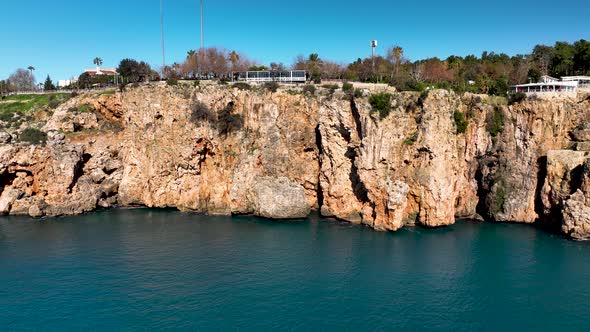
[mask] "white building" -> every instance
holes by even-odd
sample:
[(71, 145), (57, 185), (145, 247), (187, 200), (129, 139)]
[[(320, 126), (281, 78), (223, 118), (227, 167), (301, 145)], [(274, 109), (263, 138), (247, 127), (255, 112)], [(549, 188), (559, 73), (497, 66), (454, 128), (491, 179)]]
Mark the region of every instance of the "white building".
[(566, 82), (577, 81), (578, 83), (578, 87), (581, 88), (590, 88), (590, 76), (569, 76), (565, 77), (562, 77), (562, 81)]
[(538, 83), (521, 84), (512, 86), (510, 88), (510, 92), (514, 93), (518, 93), (520, 92), (528, 94), (545, 93), (549, 92), (556, 93), (576, 93), (579, 88), (590, 88), (590, 76), (571, 76), (563, 77), (559, 80), (550, 76), (544, 75)]
[(531, 94), (551, 92), (558, 93), (577, 93), (578, 83), (579, 82), (575, 81), (567, 82), (558, 81), (554, 82), (545, 82), (535, 83), (523, 84), (512, 86), (510, 92), (515, 93), (521, 93)]
[(58, 88), (61, 88), (69, 86), (73, 84), (77, 83), (78, 80), (76, 79), (72, 79), (68, 80), (59, 80), (58, 83)]

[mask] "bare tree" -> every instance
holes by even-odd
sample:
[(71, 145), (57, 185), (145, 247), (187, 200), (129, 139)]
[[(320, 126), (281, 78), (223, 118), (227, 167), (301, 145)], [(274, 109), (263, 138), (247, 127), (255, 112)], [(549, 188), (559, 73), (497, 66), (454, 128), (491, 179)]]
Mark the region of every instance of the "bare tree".
[(9, 77), (9, 81), (14, 88), (18, 91), (34, 90), (35, 86), (35, 81), (34, 77), (31, 72), (25, 69), (19, 68)]
[(424, 73), (423, 75), (424, 70), (423, 65), (420, 63), (415, 63), (412, 67), (411, 73), (411, 77), (416, 81), (419, 82), (423, 82), (424, 78)]

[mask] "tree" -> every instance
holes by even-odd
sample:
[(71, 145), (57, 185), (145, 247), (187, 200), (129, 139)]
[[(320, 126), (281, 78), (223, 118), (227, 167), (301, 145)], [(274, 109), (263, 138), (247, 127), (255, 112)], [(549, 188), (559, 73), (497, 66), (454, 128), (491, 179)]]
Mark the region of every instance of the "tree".
[(92, 85), (91, 76), (86, 72), (80, 75), (78, 79), (78, 84), (80, 88), (88, 88)]
[(274, 71), (285, 71), (286, 69), (285, 65), (283, 63), (279, 63), (271, 62), (270, 65), (270, 69)]
[[(32, 78), (33, 76), (33, 84), (36, 81), (34, 77), (33, 72), (35, 71), (35, 67), (31, 66), (30, 65), (27, 69), (30, 71), (31, 75)], [(33, 88), (34, 90), (34, 87)]]
[(55, 90), (55, 86), (51, 79), (49, 75), (48, 75), (44, 83), (44, 91), (50, 91)]
[(423, 82), (424, 78), (423, 72), (424, 70), (423, 65), (419, 63), (415, 63), (417, 64), (412, 65), (411, 76), (416, 82)]
[(103, 64), (103, 60), (99, 57), (95, 57), (97, 58), (94, 58), (93, 63), (98, 67), (99, 67)]
[(399, 73), (400, 66), (405, 60), (403, 56), (404, 51), (402, 47), (396, 45), (392, 47), (390, 47), (387, 51), (387, 60), (391, 62), (393, 65), (393, 69), (391, 75), (391, 79), (392, 79), (400, 74)]
[(533, 60), (538, 67), (542, 74), (543, 75), (548, 75), (549, 71), (549, 67), (551, 60), (553, 56), (553, 48), (549, 46), (543, 45), (536, 45), (533, 50), (532, 55)]
[(542, 74), (542, 73), (539, 69), (532, 67), (534, 68), (530, 68), (527, 74), (528, 81), (533, 82), (539, 82), (541, 78)]
[(13, 85), (16, 91), (20, 91), (33, 90), (35, 87), (35, 80), (31, 72), (31, 71), (23, 69), (17, 69), (9, 78), (11, 85)]
[(232, 71), (236, 71), (237, 70), (240, 59), (240, 57), (238, 53), (234, 50), (229, 55), (229, 60), (231, 63), (231, 67)]
[(128, 82), (133, 82), (148, 81), (153, 76), (153, 71), (149, 65), (145, 62), (139, 62), (133, 59), (122, 59), (117, 70), (117, 72), (125, 78), (126, 78)]
[(11, 84), (9, 80), (0, 80), (0, 96), (2, 96), (6, 94), (15, 90), (14, 86)]
[(573, 74), (574, 64), (574, 56), (575, 50), (574, 46), (566, 42), (556, 42), (554, 48), (553, 56), (550, 63), (550, 74), (557, 76), (567, 76)]
[(574, 72), (578, 75), (590, 75), (590, 42), (583, 39), (574, 43), (575, 53), (573, 59)]
[(191, 49), (192, 50), (187, 51), (187, 59), (195, 55), (196, 53), (196, 51)]

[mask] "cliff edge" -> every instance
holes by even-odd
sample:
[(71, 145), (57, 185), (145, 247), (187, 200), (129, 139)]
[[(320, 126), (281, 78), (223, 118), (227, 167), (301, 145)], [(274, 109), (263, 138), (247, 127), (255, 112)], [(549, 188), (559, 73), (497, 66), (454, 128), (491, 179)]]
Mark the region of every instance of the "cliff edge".
[[(76, 214), (117, 206), (175, 207), (181, 210), (212, 214), (252, 214), (269, 218), (302, 218), (317, 209), (324, 216), (366, 225), (378, 230), (396, 230), (409, 225), (436, 227), (453, 224), (457, 218), (483, 218), (490, 221), (536, 223), (557, 229), (572, 238), (585, 239), (590, 237), (590, 135), (586, 124), (590, 115), (590, 99), (585, 94), (575, 97), (531, 98), (509, 105), (501, 98), (436, 90), (425, 93), (386, 91), (390, 96), (388, 114), (375, 112), (368, 99), (374, 91), (351, 94), (332, 89), (319, 89), (313, 94), (296, 87), (283, 87), (276, 92), (254, 87), (234, 86), (199, 86), (151, 84), (132, 87), (112, 94), (85, 94), (69, 99), (53, 110), (38, 111), (28, 122), (0, 131), (0, 213), (38, 217)], [(48, 134), (46, 144), (28, 144), (19, 139), (24, 129), (32, 126)]]

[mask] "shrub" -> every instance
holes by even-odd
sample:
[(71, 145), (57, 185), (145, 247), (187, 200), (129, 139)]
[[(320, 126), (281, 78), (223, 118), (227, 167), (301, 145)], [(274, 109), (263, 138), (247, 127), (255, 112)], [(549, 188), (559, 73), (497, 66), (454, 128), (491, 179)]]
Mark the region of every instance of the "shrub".
[(353, 92), (354, 88), (353, 84), (346, 82), (344, 82), (342, 86), (342, 91), (348, 93), (349, 93)]
[(488, 131), (491, 135), (494, 139), (497, 135), (503, 131), (504, 120), (504, 116), (501, 109), (498, 107), (496, 107), (491, 117), (488, 121), (487, 127)]
[(19, 136), (19, 141), (23, 142), (27, 142), (33, 144), (42, 144), (46, 142), (47, 140), (47, 134), (44, 132), (34, 128), (25, 128)]
[(14, 119), (14, 113), (10, 112), (0, 112), (0, 121), (8, 122), (12, 122)]
[(71, 91), (70, 98), (78, 97), (77, 96), (79, 95), (78, 92), (74, 91), (72, 93)]
[(213, 113), (206, 104), (200, 101), (196, 101), (192, 106), (191, 115), (190, 119), (193, 123), (197, 123), (203, 121), (211, 122), (214, 121), (214, 115)]
[(233, 87), (238, 89), (241, 90), (251, 90), (251, 88), (252, 88), (250, 84), (243, 82), (236, 82), (238, 83), (234, 83)]
[(196, 80), (193, 82), (193, 86), (196, 87), (200, 86), (200, 80)]
[(357, 98), (361, 98), (363, 95), (364, 94), (362, 89), (358, 88), (357, 87), (354, 91), (354, 97)]
[(302, 89), (304, 93), (309, 93), (310, 95), (314, 95), (316, 91), (316, 90), (315, 86), (311, 85), (305, 85)]
[(228, 80), (226, 79), (220, 79), (218, 82), (219, 85), (226, 85), (228, 84)]
[(414, 132), (412, 135), (405, 140), (404, 139), (404, 144), (408, 145), (412, 145), (417, 141), (418, 137), (418, 132)]
[(166, 82), (167, 82), (167, 85), (172, 86), (177, 86), (178, 84), (178, 80), (174, 78), (168, 78)]
[(321, 84), (321, 82), (322, 82), (320, 77), (317, 77), (313, 78), (313, 83), (316, 84)]
[(125, 83), (121, 83), (119, 86), (119, 92), (125, 92), (127, 84)]
[(512, 105), (516, 103), (519, 103), (527, 99), (527, 95), (525, 93), (521, 92), (516, 92), (518, 93), (511, 94), (509, 95), (508, 102), (509, 105)]
[(322, 87), (329, 90), (329, 94), (332, 94), (340, 87), (336, 84), (323, 84)]
[(461, 134), (465, 133), (469, 123), (468, 122), (465, 118), (465, 117), (464, 113), (459, 111), (455, 111), (453, 117), (454, 115), (454, 119), (457, 130), (457, 134)]
[(265, 89), (273, 93), (277, 91), (279, 87), (279, 83), (275, 82), (268, 82), (264, 84)]
[(48, 107), (51, 109), (53, 109), (59, 106), (60, 105), (60, 101), (55, 99), (51, 99), (48, 104)]
[(369, 102), (372, 107), (372, 111), (379, 113), (381, 119), (386, 118), (389, 114), (391, 110), (391, 102), (392, 94), (383, 92), (369, 96)]

